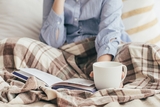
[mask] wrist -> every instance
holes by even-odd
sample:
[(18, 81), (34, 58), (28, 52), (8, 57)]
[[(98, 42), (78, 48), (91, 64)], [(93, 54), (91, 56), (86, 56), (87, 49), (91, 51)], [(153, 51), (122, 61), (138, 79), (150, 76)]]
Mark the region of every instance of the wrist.
[(65, 0), (55, 0), (53, 4), (52, 10), (53, 9), (55, 13), (59, 15), (63, 13), (64, 9), (64, 6)]
[(97, 60), (98, 62), (103, 61), (111, 61), (112, 60), (112, 56), (113, 55), (108, 54), (100, 56)]
[(56, 1), (60, 2), (64, 2), (66, 0), (54, 0), (55, 3), (55, 1), (58, 2)]

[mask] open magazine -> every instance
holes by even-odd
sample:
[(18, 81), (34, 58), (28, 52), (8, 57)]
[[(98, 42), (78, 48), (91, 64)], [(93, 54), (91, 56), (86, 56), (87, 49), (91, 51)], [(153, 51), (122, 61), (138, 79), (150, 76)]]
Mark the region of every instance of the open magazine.
[(72, 78), (67, 80), (63, 80), (55, 76), (45, 72), (39, 70), (34, 68), (21, 68), (18, 70), (13, 72), (12, 74), (16, 77), (25, 81), (29, 78), (29, 77), (34, 76), (45, 83), (47, 83), (45, 84), (53, 89), (65, 88), (69, 89), (73, 89), (84, 90), (92, 92), (95, 92), (96, 90), (94, 83), (92, 80), (82, 79), (84, 78)]

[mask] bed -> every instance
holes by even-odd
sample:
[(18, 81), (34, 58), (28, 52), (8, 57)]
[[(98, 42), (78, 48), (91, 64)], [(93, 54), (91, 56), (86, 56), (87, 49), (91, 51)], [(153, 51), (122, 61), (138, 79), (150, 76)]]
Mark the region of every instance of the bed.
[[(88, 54), (81, 50), (81, 47), (88, 47), (84, 48), (95, 54), (93, 50), (94, 46), (94, 38), (89, 39), (76, 43), (69, 44), (62, 47), (58, 50), (44, 44), (39, 41), (39, 33), (42, 22), (42, 6), (43, 0), (0, 0), (0, 40), (0, 48), (5, 50), (0, 52), (0, 76), (0, 106), (3, 107), (69, 107), (97, 107), (101, 106), (108, 107), (158, 107), (160, 104), (160, 87), (159, 83), (160, 79), (159, 68), (159, 64), (160, 54), (159, 50), (160, 42), (160, 23), (159, 25), (160, 15), (158, 12), (160, 11), (160, 4), (159, 0), (140, 0), (135, 2), (135, 0), (123, 0), (124, 6), (122, 12), (122, 18), (127, 32), (130, 36), (133, 42), (125, 45), (119, 49), (116, 57), (114, 60), (124, 63), (127, 67), (129, 72), (124, 82), (124, 88), (116, 89), (108, 89), (100, 90), (95, 93), (92, 93), (79, 90), (70, 90), (64, 89), (56, 90), (52, 90), (39, 81), (34, 77), (30, 78), (26, 83), (24, 83), (14, 78), (11, 73), (15, 68), (24, 67), (34, 67), (57, 76), (63, 79), (67, 79), (73, 77), (78, 77), (89, 78), (85, 75), (89, 73), (83, 65), (84, 72), (81, 71), (74, 61), (74, 58), (78, 56), (85, 59), (85, 55)], [(95, 57), (90, 56), (92, 60), (87, 60), (88, 62), (87, 66), (90, 71), (93, 61), (95, 61)], [(53, 72), (54, 65), (62, 67), (61, 72)], [(65, 74), (66, 68), (71, 74)], [(140, 50), (144, 54), (136, 52), (136, 50)], [(43, 59), (47, 56), (51, 56), (49, 59)], [(80, 49), (79, 54), (75, 50)], [(146, 64), (146, 58), (150, 61)], [(12, 41), (12, 44), (7, 44)], [(25, 58), (23, 57), (25, 53)], [(60, 61), (56, 59), (61, 59)]]

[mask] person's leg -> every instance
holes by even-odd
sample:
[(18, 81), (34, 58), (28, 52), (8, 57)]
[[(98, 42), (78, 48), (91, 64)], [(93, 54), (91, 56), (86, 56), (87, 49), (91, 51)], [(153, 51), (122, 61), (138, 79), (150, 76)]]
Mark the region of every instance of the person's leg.
[(72, 77), (76, 77), (78, 76), (72, 68), (67, 64), (61, 51), (60, 50), (49, 46), (43, 43), (42, 42), (27, 38), (9, 38), (0, 41), (0, 47), (1, 51), (0, 52), (0, 56), (2, 64), (0, 65), (1, 67), (6, 69), (12, 71), (15, 69), (27, 67), (32, 68), (36, 68), (45, 72), (47, 72), (54, 75), (60, 77), (58, 78), (67, 79)]

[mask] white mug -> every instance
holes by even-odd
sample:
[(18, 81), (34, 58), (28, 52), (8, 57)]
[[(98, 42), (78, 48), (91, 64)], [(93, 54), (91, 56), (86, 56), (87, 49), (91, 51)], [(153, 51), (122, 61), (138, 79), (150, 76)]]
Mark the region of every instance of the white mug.
[[(127, 74), (127, 67), (121, 63), (113, 61), (104, 61), (100, 62), (95, 62), (93, 65), (93, 71), (94, 77), (93, 77), (95, 85), (98, 90), (108, 88), (119, 88), (121, 84), (125, 78)], [(122, 73), (124, 69), (124, 76), (122, 79)]]

